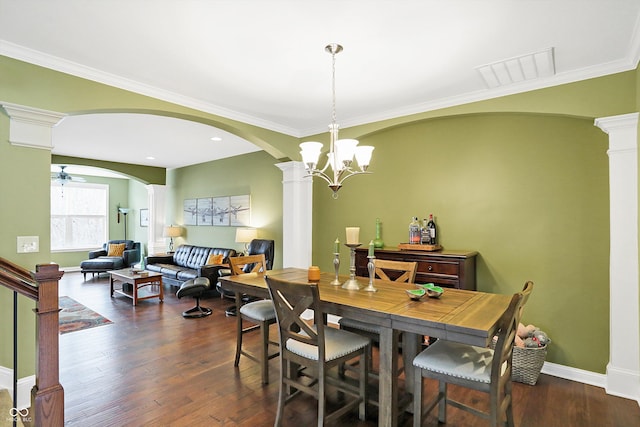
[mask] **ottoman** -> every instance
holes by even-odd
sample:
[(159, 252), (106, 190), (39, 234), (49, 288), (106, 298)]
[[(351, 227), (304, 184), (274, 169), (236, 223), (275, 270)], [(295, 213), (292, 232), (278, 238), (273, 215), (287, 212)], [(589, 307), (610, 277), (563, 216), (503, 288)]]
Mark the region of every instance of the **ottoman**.
[(80, 263), (81, 271), (84, 275), (84, 279), (86, 282), (86, 274), (91, 273), (93, 278), (96, 272), (98, 274), (112, 270), (118, 270), (126, 267), (122, 257), (107, 257), (103, 256), (103, 257), (83, 261)]

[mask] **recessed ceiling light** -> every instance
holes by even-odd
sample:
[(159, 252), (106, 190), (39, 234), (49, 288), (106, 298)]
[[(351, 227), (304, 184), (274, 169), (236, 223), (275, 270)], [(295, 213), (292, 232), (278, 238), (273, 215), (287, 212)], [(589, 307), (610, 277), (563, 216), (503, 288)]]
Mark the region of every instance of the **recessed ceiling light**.
[(222, 138), (220, 137), (211, 137), (210, 139), (213, 141), (217, 142), (222, 141)]
[(149, 160), (155, 160), (155, 157), (151, 156), (147, 156), (146, 159)]

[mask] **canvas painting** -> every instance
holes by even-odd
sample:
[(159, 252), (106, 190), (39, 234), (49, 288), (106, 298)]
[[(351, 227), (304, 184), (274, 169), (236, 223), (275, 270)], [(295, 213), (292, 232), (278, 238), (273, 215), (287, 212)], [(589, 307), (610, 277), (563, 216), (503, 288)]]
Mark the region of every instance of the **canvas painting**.
[(183, 221), (184, 225), (197, 225), (197, 199), (185, 199), (183, 203)]
[(209, 226), (213, 226), (213, 198), (198, 198), (197, 201), (197, 225)]
[(229, 206), (230, 226), (250, 226), (251, 221), (250, 208), (250, 195), (241, 195), (237, 196), (231, 196)]
[(229, 226), (229, 197), (215, 197), (211, 200), (213, 200), (212, 214), (213, 218), (213, 225), (220, 226)]

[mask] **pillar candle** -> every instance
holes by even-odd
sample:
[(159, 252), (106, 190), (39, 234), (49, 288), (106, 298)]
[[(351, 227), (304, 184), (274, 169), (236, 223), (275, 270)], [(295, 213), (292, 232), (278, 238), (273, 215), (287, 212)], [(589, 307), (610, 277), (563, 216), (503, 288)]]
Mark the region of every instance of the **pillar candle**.
[(360, 228), (358, 227), (346, 227), (346, 243), (349, 244), (355, 244), (359, 243), (359, 234)]
[(338, 238), (337, 237), (334, 243), (334, 253), (339, 253), (340, 249), (340, 243)]
[(369, 244), (368, 256), (371, 257), (375, 256), (374, 255), (374, 243), (372, 239)]

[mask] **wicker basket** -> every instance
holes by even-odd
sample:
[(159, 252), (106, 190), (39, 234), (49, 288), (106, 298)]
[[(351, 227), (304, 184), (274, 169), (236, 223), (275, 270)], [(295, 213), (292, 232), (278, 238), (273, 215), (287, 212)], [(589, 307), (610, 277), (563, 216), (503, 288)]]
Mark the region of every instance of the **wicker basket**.
[(512, 381), (520, 382), (530, 385), (535, 385), (545, 360), (547, 351), (547, 346), (536, 348), (524, 348), (514, 346), (513, 350), (512, 365)]

